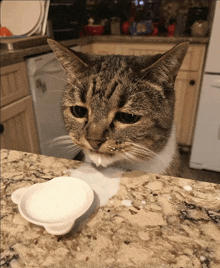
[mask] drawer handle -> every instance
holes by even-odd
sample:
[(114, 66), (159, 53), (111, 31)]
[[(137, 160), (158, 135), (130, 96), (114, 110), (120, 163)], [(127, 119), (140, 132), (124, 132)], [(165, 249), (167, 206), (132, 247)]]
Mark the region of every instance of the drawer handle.
[(0, 124), (0, 133), (1, 135), (4, 131), (4, 127), (3, 124)]
[(196, 84), (194, 83), (196, 83), (194, 79), (190, 80), (189, 84), (192, 86)]

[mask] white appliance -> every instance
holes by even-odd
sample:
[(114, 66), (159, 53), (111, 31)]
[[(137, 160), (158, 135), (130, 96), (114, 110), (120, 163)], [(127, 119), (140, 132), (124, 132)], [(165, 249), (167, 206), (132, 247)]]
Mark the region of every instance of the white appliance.
[[(26, 64), (27, 68), (30, 92), (32, 97), (38, 134), (40, 149), (40, 153), (44, 155), (71, 159), (75, 156), (74, 152), (68, 151), (68, 148), (64, 144), (52, 143), (55, 138), (68, 134), (65, 128), (61, 108), (62, 97), (67, 85), (66, 75), (52, 52), (42, 55), (27, 59)], [(76, 51), (80, 51), (80, 47), (77, 46), (70, 48)]]
[(212, 170), (220, 172), (220, 1), (216, 1), (216, 6), (211, 35), (205, 66), (203, 79), (200, 98), (197, 117), (191, 155), (190, 160), (190, 166), (191, 168)]
[(24, 1), (14, 1), (2, 0), (0, 4), (1, 21), (1, 25), (8, 28), (12, 33), (14, 35), (25, 35), (30, 36), (36, 33), (41, 35), (45, 35), (46, 25), (50, 2), (50, 0), (46, 0)]

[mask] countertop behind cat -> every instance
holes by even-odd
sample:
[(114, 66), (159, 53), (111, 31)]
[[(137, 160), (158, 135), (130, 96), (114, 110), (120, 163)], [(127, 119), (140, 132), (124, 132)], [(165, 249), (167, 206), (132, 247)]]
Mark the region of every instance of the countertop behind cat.
[(50, 235), (43, 228), (29, 223), (20, 216), (17, 207), (11, 200), (11, 195), (14, 190), (40, 182), (44, 182), (58, 176), (67, 175), (66, 170), (79, 167), (80, 163), (76, 161), (1, 149), (2, 172), (1, 191), (1, 222), (2, 244), (1, 267), (60, 267), (64, 268), (81, 267), (169, 267), (177, 268), (206, 267), (216, 268), (220, 266), (220, 185), (134, 171), (123, 174), (120, 184), (120, 188), (116, 195), (110, 199), (108, 203), (97, 211), (79, 233), (72, 232), (61, 237)]
[[(76, 45), (80, 45), (78, 46), (90, 44), (98, 42), (99, 43), (110, 43), (112, 42), (133, 44), (134, 43), (140, 44), (153, 43), (172, 43), (176, 44), (182, 42), (188, 41), (191, 44), (208, 44), (210, 38), (206, 37), (174, 37), (152, 36), (154, 37), (146, 36), (127, 36), (119, 35), (115, 36), (111, 35), (112, 36), (108, 36), (102, 35), (104, 36), (90, 36), (78, 39), (74, 39), (62, 41), (60, 42), (65, 46), (70, 47)], [(46, 53), (51, 51), (49, 45), (45, 44), (37, 45), (32, 47), (24, 48), (17, 49), (12, 51), (4, 50), (4, 47), (2, 48), (0, 61), (1, 63), (1, 67), (23, 61), (25, 57), (29, 57), (37, 55), (42, 53)]]

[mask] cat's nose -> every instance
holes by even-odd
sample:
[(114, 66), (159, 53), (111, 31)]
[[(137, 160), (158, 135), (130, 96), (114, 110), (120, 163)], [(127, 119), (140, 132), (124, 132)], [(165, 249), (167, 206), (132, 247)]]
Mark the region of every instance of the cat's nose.
[(94, 150), (98, 150), (99, 149), (103, 142), (104, 141), (99, 140), (95, 140), (87, 139), (89, 143)]

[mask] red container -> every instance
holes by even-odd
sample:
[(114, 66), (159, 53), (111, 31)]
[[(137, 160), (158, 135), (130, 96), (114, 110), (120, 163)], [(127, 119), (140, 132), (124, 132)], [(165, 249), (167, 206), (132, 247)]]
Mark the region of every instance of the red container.
[(167, 27), (168, 31), (168, 36), (174, 36), (175, 28), (175, 23), (172, 24)]
[(3, 37), (12, 36), (12, 33), (5, 27), (0, 27), (0, 36)]
[(86, 25), (85, 28), (86, 33), (89, 35), (102, 35), (102, 34), (104, 31), (104, 26), (98, 25), (94, 25), (92, 26)]
[(129, 34), (130, 22), (128, 21), (124, 22), (122, 25), (122, 29), (125, 35), (128, 35)]

